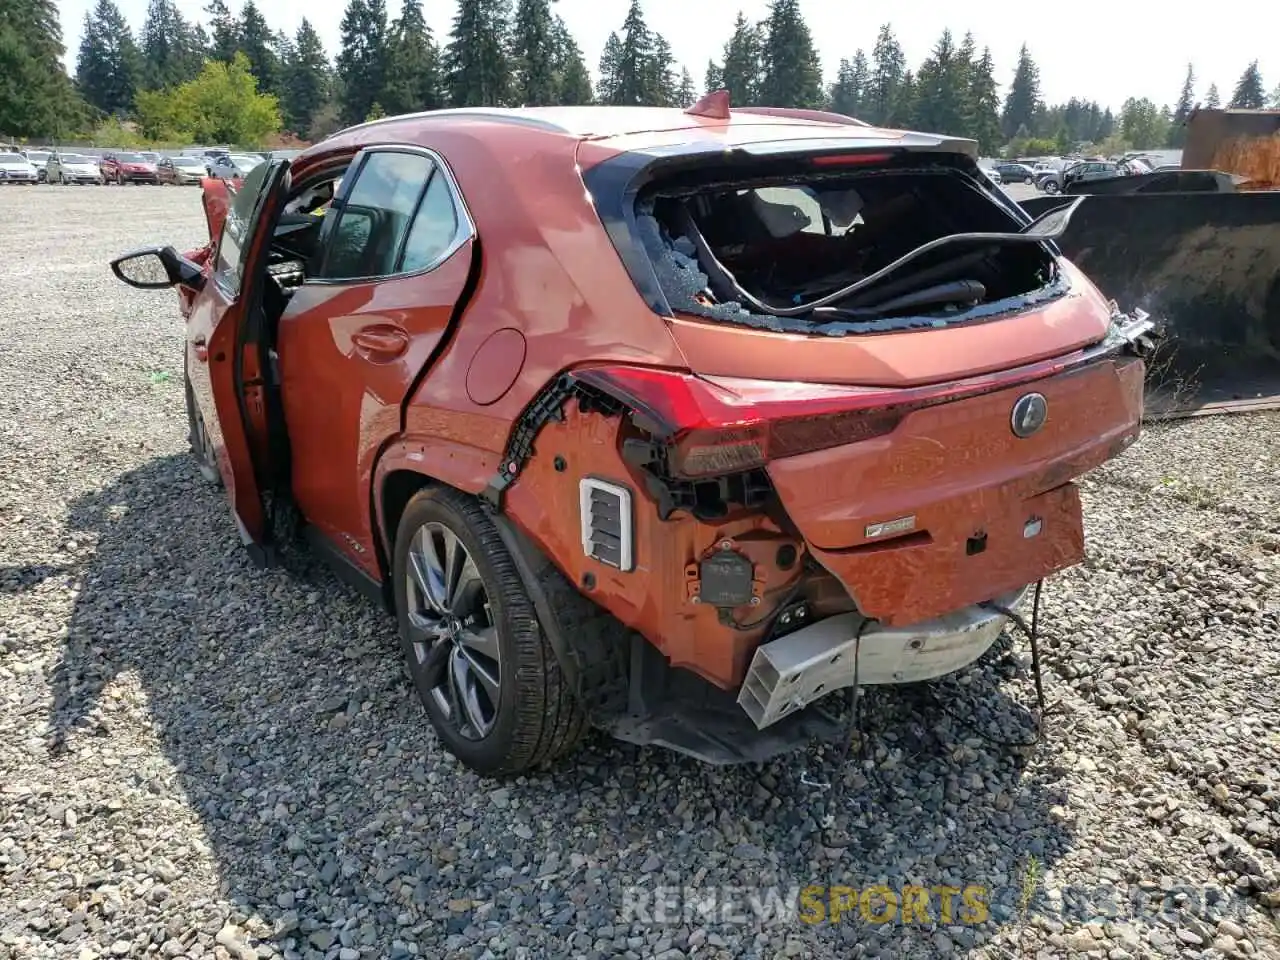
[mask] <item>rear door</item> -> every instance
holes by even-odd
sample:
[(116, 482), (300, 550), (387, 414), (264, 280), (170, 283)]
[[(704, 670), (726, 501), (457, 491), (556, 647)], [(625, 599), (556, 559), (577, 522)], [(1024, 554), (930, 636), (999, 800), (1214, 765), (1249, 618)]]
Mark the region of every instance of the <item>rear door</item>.
[(370, 514), (370, 480), (378, 453), (402, 428), (402, 405), (444, 342), (471, 271), (475, 229), (444, 158), (432, 151), (409, 146), (379, 146), (355, 156), (326, 215), (318, 253), (280, 322), (278, 343), (284, 411), (290, 439), (291, 485), (296, 504), (309, 523), (354, 563), (376, 577), (378, 573)]
[(261, 369), (263, 346), (253, 332), (265, 271), (271, 227), (288, 181), (288, 162), (281, 160), (259, 166), (238, 190), (222, 185), (205, 203), (211, 231), (217, 223), (216, 247), (207, 285), (194, 304), (187, 325), (187, 370), (224, 481), (231, 509), (242, 539), (257, 561), (264, 561), (269, 538), (262, 495), (262, 479), (270, 467)]

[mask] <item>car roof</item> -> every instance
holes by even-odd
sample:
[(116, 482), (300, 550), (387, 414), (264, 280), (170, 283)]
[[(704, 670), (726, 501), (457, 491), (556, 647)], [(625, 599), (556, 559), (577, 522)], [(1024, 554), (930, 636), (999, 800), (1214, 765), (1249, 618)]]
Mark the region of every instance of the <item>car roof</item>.
[[(678, 108), (634, 106), (569, 106), (561, 107), (485, 108), (453, 108), (379, 119), (345, 129), (303, 152), (300, 162), (347, 147), (357, 148), (376, 142), (426, 143), (432, 133), (469, 128), (477, 134), (485, 127), (500, 123), (511, 132), (518, 130), (533, 146), (536, 142), (595, 141), (611, 142), (620, 150), (640, 150), (676, 144), (712, 135), (729, 147), (788, 139), (853, 139), (886, 143), (921, 136), (904, 131), (878, 128), (841, 115), (819, 111), (779, 110), (772, 108), (730, 108), (728, 117), (695, 115)], [(976, 156), (974, 141), (925, 134), (936, 142), (953, 142), (958, 149)]]

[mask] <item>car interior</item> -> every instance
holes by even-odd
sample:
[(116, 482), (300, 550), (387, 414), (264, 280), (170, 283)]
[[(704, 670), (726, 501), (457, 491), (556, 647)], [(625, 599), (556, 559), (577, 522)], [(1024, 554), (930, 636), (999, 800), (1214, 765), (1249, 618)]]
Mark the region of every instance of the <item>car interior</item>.
[[(680, 307), (698, 313), (710, 305), (753, 301), (767, 308), (794, 309), (868, 277), (922, 245), (947, 235), (1017, 229), (1009, 214), (971, 180), (955, 171), (924, 168), (816, 176), (803, 174), (728, 185), (714, 182), (701, 189), (685, 184), (669, 192), (657, 187), (652, 206), (668, 248), (656, 251), (661, 259), (682, 244), (696, 250), (700, 267), (710, 280), (708, 288)], [(965, 250), (941, 248), (871, 289), (843, 298), (837, 307), (812, 314), (813, 322), (917, 314), (925, 307), (938, 311), (1014, 298), (1042, 288), (1054, 277), (1053, 259), (1039, 245), (974, 245)], [(673, 289), (674, 304), (687, 298)], [(924, 301), (916, 293), (930, 293)]]

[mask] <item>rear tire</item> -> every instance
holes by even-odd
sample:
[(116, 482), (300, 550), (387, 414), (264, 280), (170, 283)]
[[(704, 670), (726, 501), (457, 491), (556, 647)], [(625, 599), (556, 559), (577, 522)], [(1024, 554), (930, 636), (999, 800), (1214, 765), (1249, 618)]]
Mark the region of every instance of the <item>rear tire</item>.
[(575, 699), (538, 619), (528, 593), (496, 527), (477, 501), (449, 488), (428, 488), (411, 499), (402, 516), (394, 544), (393, 582), (402, 648), (414, 686), (444, 747), (470, 769), (489, 776), (513, 776), (567, 753), (577, 745), (586, 730), (586, 716)]
[(1058, 185), (1054, 180), (1048, 180), (1044, 186), (1044, 191), (1048, 194), (1057, 194), (1061, 191)]

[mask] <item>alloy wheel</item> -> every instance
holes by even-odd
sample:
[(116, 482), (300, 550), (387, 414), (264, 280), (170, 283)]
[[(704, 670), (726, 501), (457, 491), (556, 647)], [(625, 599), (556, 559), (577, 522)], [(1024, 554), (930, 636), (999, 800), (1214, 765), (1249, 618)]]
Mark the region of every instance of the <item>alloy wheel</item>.
[(477, 565), (457, 535), (440, 522), (428, 522), (417, 530), (409, 547), (407, 571), (407, 613), (413, 636), (410, 665), (420, 690), (429, 690), (438, 711), (464, 740), (482, 740), (493, 730), (497, 717), (502, 675), (498, 633), (486, 589)]

